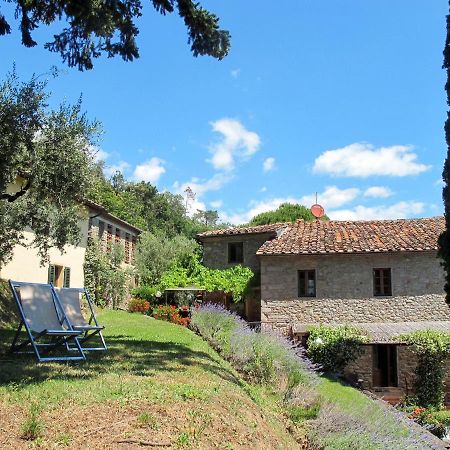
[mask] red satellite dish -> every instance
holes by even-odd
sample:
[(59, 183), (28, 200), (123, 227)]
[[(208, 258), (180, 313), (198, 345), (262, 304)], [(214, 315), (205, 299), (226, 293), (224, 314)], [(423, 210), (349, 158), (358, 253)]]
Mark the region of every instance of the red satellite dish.
[(310, 210), (314, 217), (319, 218), (323, 216), (325, 212), (323, 207), (322, 206), (318, 204), (314, 204), (310, 209)]

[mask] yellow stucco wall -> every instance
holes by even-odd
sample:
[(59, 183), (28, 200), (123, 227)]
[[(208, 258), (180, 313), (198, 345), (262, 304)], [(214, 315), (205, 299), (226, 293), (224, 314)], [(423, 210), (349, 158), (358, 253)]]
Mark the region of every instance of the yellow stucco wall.
[[(0, 269), (0, 277), (4, 279), (12, 279), (16, 281), (21, 281), (47, 283), (48, 279), (48, 272), (49, 262), (41, 267), (41, 260), (35, 248), (30, 245), (33, 238), (33, 232), (30, 230), (25, 232), (25, 245), (19, 245), (15, 247), (12, 260)], [(80, 221), (80, 228), (82, 232), (82, 238), (78, 246), (66, 245), (64, 254), (52, 247), (49, 252), (50, 260), (50, 264), (71, 268), (70, 279), (70, 287), (80, 287), (84, 286), (84, 282), (83, 265), (87, 242), (88, 230), (88, 220), (87, 218)]]

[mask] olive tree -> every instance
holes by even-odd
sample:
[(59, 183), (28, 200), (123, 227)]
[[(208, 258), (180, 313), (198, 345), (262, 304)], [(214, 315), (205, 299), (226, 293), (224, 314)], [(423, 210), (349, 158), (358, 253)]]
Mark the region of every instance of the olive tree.
[[(48, 106), (49, 95), (46, 91), (46, 82), (34, 77), (29, 82), (20, 82), (14, 71), (0, 85), (0, 266), (11, 258), (13, 247), (17, 244), (25, 244), (35, 246), (44, 262), (47, 258), (49, 247), (55, 247), (62, 250), (66, 244), (76, 244), (80, 238), (79, 220), (83, 217), (82, 202), (90, 186), (92, 155), (99, 128), (97, 122), (90, 122), (81, 111), (81, 101), (74, 105), (62, 104), (54, 110)], [(24, 232), (31, 228), (35, 234), (32, 242), (26, 242)]]

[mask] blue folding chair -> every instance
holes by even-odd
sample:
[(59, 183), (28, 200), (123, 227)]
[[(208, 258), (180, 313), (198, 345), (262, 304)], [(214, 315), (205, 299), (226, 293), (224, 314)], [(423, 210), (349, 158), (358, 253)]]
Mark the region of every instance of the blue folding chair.
[[(78, 339), (83, 351), (101, 351), (108, 350), (102, 332), (104, 327), (99, 324), (95, 314), (94, 308), (89, 294), (86, 288), (54, 288), (54, 290), (64, 310), (64, 311), (74, 330), (81, 331), (83, 334)], [(83, 297), (85, 298), (89, 311), (89, 321), (86, 320), (82, 312), (81, 303)], [(100, 344), (96, 346), (87, 347), (86, 342), (97, 336)], [(68, 343), (68, 348), (72, 349), (74, 347)]]
[[(51, 285), (34, 283), (20, 282), (9, 280), (10, 287), (18, 308), (21, 321), (13, 340), (10, 351), (14, 353), (34, 353), (39, 362), (54, 361), (85, 360), (85, 356), (78, 340), (83, 331), (73, 329)], [(77, 355), (70, 354), (59, 356), (48, 356), (49, 353), (60, 349), (67, 352), (67, 345), (71, 345), (77, 352)], [(28, 338), (24, 341), (19, 343), (21, 331), (25, 328)], [(31, 350), (26, 351), (29, 346)]]

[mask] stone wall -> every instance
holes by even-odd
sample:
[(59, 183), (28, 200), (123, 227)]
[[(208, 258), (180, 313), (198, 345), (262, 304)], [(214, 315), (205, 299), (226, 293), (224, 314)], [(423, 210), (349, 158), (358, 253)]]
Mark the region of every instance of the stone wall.
[(363, 345), (362, 348), (362, 352), (360, 356), (354, 361), (348, 364), (344, 371), (344, 376), (354, 384), (358, 383), (361, 388), (370, 390), (372, 388), (373, 368), (373, 350), (371, 345)]
[(444, 294), (429, 294), (429, 295), (397, 297), (378, 297), (353, 299), (317, 298), (278, 300), (261, 300), (261, 321), (266, 323), (267, 327), (283, 330), (290, 333), (290, 328), (297, 323), (351, 323), (384, 322), (431, 321), (441, 321), (450, 320), (450, 306), (446, 304)]
[(243, 263), (241, 264), (250, 268), (255, 272), (260, 271), (260, 263), (256, 255), (257, 251), (262, 244), (273, 237), (273, 233), (265, 233), (263, 234), (232, 236), (209, 237), (202, 240), (203, 248), (203, 262), (206, 267), (217, 269), (226, 269), (237, 264), (228, 262), (228, 244), (243, 242)]
[[(450, 320), (450, 307), (445, 303), (443, 290), (444, 282), (444, 273), (434, 252), (405, 252), (393, 254), (298, 256), (261, 257), (261, 319), (269, 327), (273, 327), (289, 332), (289, 327), (295, 323), (397, 322), (412, 321), (435, 321)], [(373, 268), (391, 268), (393, 296), (373, 297)], [(316, 269), (316, 297), (298, 297), (297, 282), (298, 270)]]
[(373, 268), (391, 268), (392, 286), (392, 296), (411, 296), (429, 294), (443, 294), (444, 272), (437, 257), (435, 252), (429, 252), (402, 252), (379, 254), (373, 253), (360, 255), (352, 254), (261, 256), (261, 283), (263, 300), (276, 300), (297, 298), (298, 294), (298, 270), (316, 270), (316, 292), (317, 298), (367, 298), (373, 296)]

